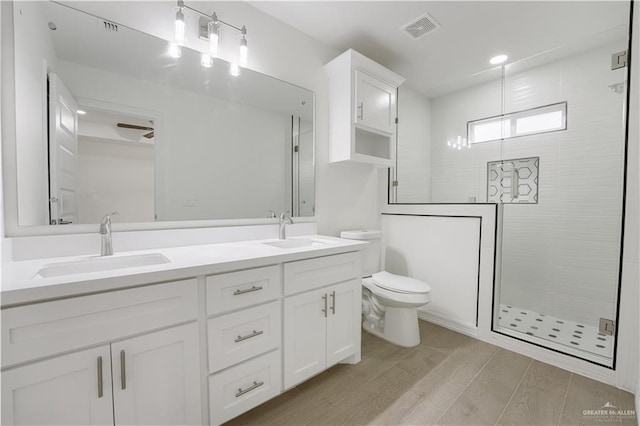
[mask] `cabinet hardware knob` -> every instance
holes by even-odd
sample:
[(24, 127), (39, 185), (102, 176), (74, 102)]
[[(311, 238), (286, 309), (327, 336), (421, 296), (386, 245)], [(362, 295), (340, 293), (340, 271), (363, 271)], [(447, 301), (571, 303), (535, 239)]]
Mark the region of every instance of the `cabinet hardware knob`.
[(125, 351), (121, 349), (120, 353), (121, 371), (121, 388), (122, 390), (126, 389), (126, 374), (125, 355)]
[(98, 390), (98, 398), (102, 398), (103, 396), (103, 377), (102, 360), (102, 356), (98, 356), (97, 360)]
[(264, 383), (263, 381), (258, 382), (254, 380), (253, 385), (245, 389), (239, 388), (237, 393), (235, 395), (236, 399), (237, 398), (247, 393), (252, 391), (261, 386), (265, 384)]
[(233, 294), (234, 296), (243, 294), (256, 291), (262, 290), (264, 288), (261, 286), (252, 286), (251, 288), (247, 289), (240, 290), (240, 289), (233, 292)]
[(234, 339), (235, 343), (241, 342), (245, 340), (250, 339), (257, 336), (262, 335), (264, 332), (261, 330), (253, 330), (253, 332), (247, 335), (243, 336), (238, 335), (238, 336), (235, 340)]

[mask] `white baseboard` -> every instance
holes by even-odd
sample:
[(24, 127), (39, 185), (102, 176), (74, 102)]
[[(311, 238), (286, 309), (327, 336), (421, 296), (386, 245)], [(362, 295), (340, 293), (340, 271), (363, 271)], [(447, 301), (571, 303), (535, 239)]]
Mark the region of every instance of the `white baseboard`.
[(425, 321), (433, 323), (460, 333), (466, 335), (473, 337), (478, 338), (478, 329), (475, 325), (471, 325), (451, 320), (451, 319), (442, 317), (434, 314), (430, 312), (425, 312), (418, 310), (418, 318)]

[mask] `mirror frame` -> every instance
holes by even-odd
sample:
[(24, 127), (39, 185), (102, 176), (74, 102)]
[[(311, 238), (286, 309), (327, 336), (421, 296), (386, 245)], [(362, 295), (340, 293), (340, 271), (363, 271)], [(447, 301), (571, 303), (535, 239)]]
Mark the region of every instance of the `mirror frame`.
[[(5, 238), (34, 236), (97, 233), (98, 224), (42, 225), (21, 226), (18, 221), (18, 185), (17, 178), (15, 88), (15, 54), (13, 8), (13, 1), (0, 1), (0, 31), (1, 54), (0, 61), (0, 95), (0, 127), (1, 135), (0, 139), (2, 163), (2, 202)], [(274, 225), (275, 219), (264, 217), (265, 218), (221, 219), (170, 221), (113, 223), (113, 232), (180, 229), (260, 225)], [(262, 74), (279, 81), (312, 92), (313, 111), (312, 117), (314, 180), (314, 203), (317, 197), (316, 122), (317, 124), (316, 92), (311, 90), (269, 75)], [(316, 223), (316, 216), (296, 216), (297, 223)], [(155, 37), (135, 28), (130, 29)], [(91, 16), (95, 15), (76, 9)]]

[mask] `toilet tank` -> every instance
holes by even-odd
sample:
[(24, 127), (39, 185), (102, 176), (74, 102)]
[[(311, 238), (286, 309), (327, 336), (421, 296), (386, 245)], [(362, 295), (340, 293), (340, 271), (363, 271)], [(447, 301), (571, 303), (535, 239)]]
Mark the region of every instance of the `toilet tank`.
[(363, 276), (369, 276), (382, 270), (380, 263), (381, 261), (381, 242), (382, 232), (378, 230), (352, 230), (350, 231), (344, 231), (339, 234), (341, 238), (366, 241), (369, 243), (362, 252), (361, 250), (363, 270)]

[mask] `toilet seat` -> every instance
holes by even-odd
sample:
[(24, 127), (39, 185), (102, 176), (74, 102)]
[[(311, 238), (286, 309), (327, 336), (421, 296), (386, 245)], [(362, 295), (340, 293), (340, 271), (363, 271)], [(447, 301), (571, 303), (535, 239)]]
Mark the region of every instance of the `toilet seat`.
[(385, 271), (372, 274), (372, 283), (385, 290), (397, 293), (410, 294), (426, 294), (431, 291), (431, 287), (426, 283), (422, 281), (408, 277), (392, 274)]
[(375, 284), (372, 278), (364, 278), (362, 281), (363, 286), (367, 289), (374, 295), (386, 301), (382, 305), (389, 306), (407, 306), (409, 305), (417, 307), (430, 302), (430, 292), (422, 293), (405, 293), (388, 290)]

